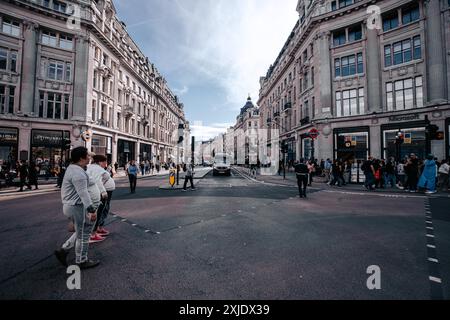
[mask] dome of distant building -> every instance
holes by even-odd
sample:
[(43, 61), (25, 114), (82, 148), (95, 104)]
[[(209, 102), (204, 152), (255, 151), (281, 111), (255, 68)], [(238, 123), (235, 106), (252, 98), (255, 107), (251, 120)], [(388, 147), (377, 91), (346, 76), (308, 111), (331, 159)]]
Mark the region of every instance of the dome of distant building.
[(241, 107), (241, 112), (240, 114), (242, 115), (250, 109), (255, 108), (255, 107), (252, 101), (250, 96), (249, 96), (246, 103), (242, 109)]

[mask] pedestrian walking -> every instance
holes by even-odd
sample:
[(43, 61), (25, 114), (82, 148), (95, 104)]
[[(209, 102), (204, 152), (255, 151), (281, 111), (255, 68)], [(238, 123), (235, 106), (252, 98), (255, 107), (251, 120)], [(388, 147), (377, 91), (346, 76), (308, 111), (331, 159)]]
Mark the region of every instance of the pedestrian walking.
[(332, 163), (330, 159), (328, 158), (324, 163), (324, 170), (325, 180), (328, 184), (331, 180), (331, 177), (330, 172), (331, 174)]
[(31, 162), (28, 168), (28, 172), (29, 176), (28, 180), (30, 185), (34, 185), (35, 186), (35, 190), (38, 190), (38, 168), (37, 168), (35, 163), (33, 162)]
[(193, 178), (195, 173), (194, 170), (194, 164), (192, 161), (191, 164), (187, 166), (185, 175), (185, 179), (183, 189), (183, 191), (187, 191), (187, 184), (189, 180), (191, 186), (191, 190), (196, 190), (194, 184)]
[(424, 163), (424, 167), (418, 185), (419, 188), (426, 189), (426, 193), (428, 194), (432, 194), (436, 193), (436, 185), (437, 167), (436, 163), (434, 159), (434, 156), (430, 154)]
[(449, 177), (450, 167), (446, 159), (441, 162), (441, 166), (439, 168), (439, 180), (438, 185), (439, 191), (447, 191), (449, 186)]
[(23, 187), (26, 185), (29, 191), (30, 190), (32, 189), (30, 184), (28, 180), (29, 173), (28, 171), (28, 167), (25, 161), (23, 159), (20, 163), (19, 170), (20, 186), (20, 190), (19, 188), (18, 192), (23, 192)]
[(387, 188), (388, 183), (390, 184), (391, 188), (394, 188), (397, 184), (396, 180), (396, 176), (395, 163), (393, 159), (389, 159), (385, 166), (385, 172), (384, 183), (384, 187)]
[(401, 189), (405, 189), (406, 185), (406, 181), (405, 164), (405, 160), (401, 160), (399, 164), (397, 166), (397, 172), (398, 182), (397, 187)]
[(405, 166), (405, 172), (407, 176), (407, 184), (409, 191), (409, 192), (413, 193), (417, 192), (418, 179), (419, 171), (419, 162), (415, 154), (411, 154), (406, 165)]
[(92, 241), (95, 241), (100, 238), (103, 238), (103, 242), (105, 236), (109, 236), (110, 232), (104, 228), (105, 221), (109, 213), (110, 209), (110, 204), (112, 197), (113, 192), (115, 189), (115, 183), (109, 172), (106, 170), (107, 166), (107, 158), (102, 155), (97, 155), (93, 157), (93, 164), (89, 165), (87, 171), (89, 176), (91, 176), (100, 184), (99, 188), (102, 193), (102, 200), (99, 206), (97, 216), (97, 220), (91, 238)]
[(375, 170), (373, 164), (373, 159), (370, 155), (369, 158), (363, 162), (363, 166), (362, 164), (361, 169), (362, 170), (365, 176), (365, 181), (364, 185), (366, 189), (372, 191), (376, 189), (374, 189), (375, 179)]
[(302, 198), (306, 198), (307, 196), (307, 187), (309, 180), (310, 169), (308, 167), (305, 163), (304, 159), (301, 159), (299, 163), (294, 166), (295, 170), (297, 179), (297, 183), (299, 190), (299, 197)]
[(65, 266), (67, 266), (67, 256), (70, 250), (75, 247), (76, 263), (81, 269), (86, 269), (96, 267), (100, 262), (96, 260), (92, 260), (88, 259), (89, 240), (94, 225), (97, 218), (96, 214), (98, 206), (95, 202), (99, 202), (100, 196), (96, 183), (89, 183), (89, 177), (86, 172), (86, 168), (90, 161), (90, 156), (87, 149), (83, 147), (79, 147), (72, 150), (71, 155), (72, 163), (67, 169), (64, 178), (61, 190), (61, 196), (63, 204), (63, 211), (65, 216), (70, 219), (73, 224), (75, 232), (63, 245), (61, 249), (55, 251), (56, 258)]
[(137, 184), (137, 178), (139, 170), (138, 166), (136, 165), (135, 160), (131, 160), (130, 164), (127, 169), (127, 173), (129, 180), (131, 193), (135, 193), (136, 188)]
[(332, 179), (330, 183), (330, 186), (332, 186), (336, 185), (337, 182), (339, 188), (340, 187), (341, 187), (344, 182), (342, 178), (342, 168), (340, 164), (337, 160), (334, 160), (332, 165), (332, 169), (331, 175), (332, 173)]
[(116, 161), (114, 164), (114, 171), (116, 175), (118, 173), (119, 165)]

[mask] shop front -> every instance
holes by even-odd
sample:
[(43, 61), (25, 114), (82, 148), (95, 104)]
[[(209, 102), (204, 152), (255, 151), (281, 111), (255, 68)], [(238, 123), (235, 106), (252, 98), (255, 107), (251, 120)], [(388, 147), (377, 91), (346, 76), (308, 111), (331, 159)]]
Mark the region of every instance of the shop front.
[(450, 159), (450, 118), (447, 118), (445, 122), (445, 133), (446, 139), (445, 137), (446, 152), (445, 154), (447, 159)]
[(91, 150), (94, 154), (106, 156), (107, 158), (108, 163), (112, 163), (112, 139), (111, 137), (94, 134), (92, 138)]
[(355, 163), (366, 160), (370, 154), (369, 127), (355, 127), (353, 128), (344, 128), (334, 129), (334, 159), (339, 160), (345, 162), (349, 161)]
[(152, 161), (152, 145), (141, 143), (140, 144), (140, 161)]
[(36, 163), (36, 165), (40, 167), (40, 175), (55, 176), (62, 163), (66, 162), (69, 158), (69, 150), (64, 150), (63, 145), (65, 139), (70, 139), (70, 131), (39, 130), (31, 130), (31, 148), (30, 153), (31, 157), (31, 161)]
[[(392, 158), (397, 159), (403, 159), (412, 153), (416, 154), (419, 159), (425, 159), (427, 155), (427, 146), (426, 127), (427, 123), (424, 121), (415, 121), (417, 122), (399, 123), (387, 124), (381, 126), (382, 151), (382, 155), (384, 159)], [(399, 147), (396, 143), (396, 138), (399, 132), (403, 133), (404, 141)]]
[(364, 160), (368, 159), (370, 155), (370, 127), (351, 127), (349, 128), (340, 128), (334, 129), (334, 137), (333, 141), (334, 159), (344, 163), (351, 163), (351, 171), (350, 182), (355, 183), (364, 183), (364, 174), (361, 169), (361, 166)]
[(119, 166), (121, 167), (125, 167), (128, 162), (132, 160), (136, 160), (135, 147), (136, 143), (130, 141), (119, 139), (118, 142), (118, 158), (117, 156)]
[(16, 167), (16, 163), (18, 159), (18, 129), (12, 128), (0, 127), (0, 165), (1, 171), (8, 171)]

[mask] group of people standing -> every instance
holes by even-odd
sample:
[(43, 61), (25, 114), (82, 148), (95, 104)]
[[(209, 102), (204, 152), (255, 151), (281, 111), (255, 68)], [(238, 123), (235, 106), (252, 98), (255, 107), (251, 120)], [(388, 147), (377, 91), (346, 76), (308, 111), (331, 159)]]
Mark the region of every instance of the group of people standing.
[(76, 264), (82, 269), (92, 268), (97, 266), (101, 262), (87, 258), (88, 254), (89, 244), (103, 241), (111, 233), (104, 228), (105, 221), (110, 210), (110, 204), (113, 192), (115, 189), (115, 182), (110, 173), (106, 170), (108, 166), (106, 157), (101, 155), (96, 155), (92, 157), (86, 148), (82, 147), (78, 147), (71, 151), (71, 163), (66, 170), (61, 189), (61, 194), (64, 215), (70, 220), (69, 229), (73, 233), (70, 237), (55, 254), (58, 260), (65, 266), (67, 266), (67, 255), (72, 248), (75, 248), (76, 260)]
[(374, 190), (378, 188), (396, 187), (412, 193), (417, 192), (421, 189), (430, 194), (437, 192), (437, 186), (442, 191), (447, 191), (449, 186), (448, 184), (449, 178), (449, 166), (447, 160), (438, 161), (432, 154), (428, 155), (426, 159), (422, 161), (413, 153), (401, 161), (397, 162), (392, 158), (386, 161), (377, 159), (370, 157), (364, 162), (361, 168), (365, 176), (365, 187), (369, 190)]

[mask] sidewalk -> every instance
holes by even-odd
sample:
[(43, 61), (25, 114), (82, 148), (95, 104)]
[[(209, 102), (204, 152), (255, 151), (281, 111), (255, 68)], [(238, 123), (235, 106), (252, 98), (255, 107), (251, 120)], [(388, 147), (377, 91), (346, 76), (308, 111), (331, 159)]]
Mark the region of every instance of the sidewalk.
[[(242, 174), (248, 179), (265, 184), (273, 184), (283, 186), (297, 187), (297, 182), (295, 172), (286, 172), (286, 179), (283, 179), (283, 174), (280, 175), (264, 176), (258, 174), (255, 179), (250, 175), (250, 171), (248, 168), (236, 167), (232, 168)], [(320, 189), (330, 191), (355, 192), (363, 192), (370, 194), (365, 188), (363, 184), (347, 184), (341, 187), (328, 185), (323, 177), (313, 177), (312, 189)], [(430, 195), (425, 194), (422, 192), (413, 193), (397, 188), (389, 188), (377, 189), (371, 193), (377, 193), (397, 195), (404, 195), (427, 196), (442, 198), (450, 198), (450, 192), (441, 192)]]

